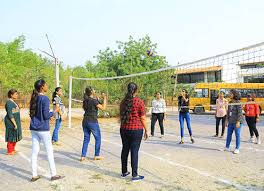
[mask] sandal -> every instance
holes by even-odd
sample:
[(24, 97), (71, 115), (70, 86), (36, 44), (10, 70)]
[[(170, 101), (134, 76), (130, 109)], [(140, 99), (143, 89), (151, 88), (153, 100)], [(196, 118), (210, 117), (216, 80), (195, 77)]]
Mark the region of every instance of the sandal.
[(51, 176), (51, 181), (60, 180), (58, 179), (63, 179), (65, 176), (56, 175), (52, 177)]
[(31, 182), (34, 182), (41, 178), (40, 176), (35, 176), (37, 177), (32, 177)]

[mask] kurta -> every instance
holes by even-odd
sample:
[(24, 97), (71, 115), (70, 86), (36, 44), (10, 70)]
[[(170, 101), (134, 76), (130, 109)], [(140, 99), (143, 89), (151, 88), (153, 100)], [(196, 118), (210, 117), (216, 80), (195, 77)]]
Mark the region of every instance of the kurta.
[[(20, 109), (18, 105), (13, 101), (12, 100), (8, 100), (5, 105), (6, 113), (7, 113), (4, 120), (6, 128), (5, 141), (8, 142), (17, 142), (21, 140), (22, 138), (22, 132), (20, 114)], [(12, 121), (11, 120), (13, 117), (15, 121), (17, 126), (17, 129), (14, 129), (14, 125)]]

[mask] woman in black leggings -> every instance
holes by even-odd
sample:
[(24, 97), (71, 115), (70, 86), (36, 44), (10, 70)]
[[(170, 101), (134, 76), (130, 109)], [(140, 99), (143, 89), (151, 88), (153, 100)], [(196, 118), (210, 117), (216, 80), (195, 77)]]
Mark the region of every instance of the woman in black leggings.
[(256, 143), (259, 144), (261, 144), (261, 142), (258, 131), (256, 127), (256, 124), (259, 120), (260, 111), (259, 109), (259, 105), (254, 102), (255, 100), (255, 95), (253, 94), (247, 96), (247, 103), (244, 108), (246, 119), (246, 121), (248, 125), (250, 133), (250, 142), (254, 143), (254, 133), (257, 139)]
[(155, 125), (157, 121), (158, 120), (161, 132), (161, 139), (164, 135), (164, 128), (163, 121), (165, 120), (166, 104), (164, 99), (162, 98), (161, 97), (161, 92), (156, 92), (156, 100), (155, 98), (152, 102), (151, 117), (151, 136), (154, 136)]

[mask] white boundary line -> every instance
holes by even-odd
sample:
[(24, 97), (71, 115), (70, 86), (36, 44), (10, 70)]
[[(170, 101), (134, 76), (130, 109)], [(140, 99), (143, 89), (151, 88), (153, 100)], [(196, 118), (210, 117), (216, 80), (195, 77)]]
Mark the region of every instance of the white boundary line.
[[(183, 165), (179, 163), (174, 162), (168, 159), (164, 159), (164, 158), (156, 156), (152, 154), (141, 150), (142, 151), (138, 151), (141, 153), (148, 156), (161, 161), (170, 165), (179, 167), (187, 169), (193, 171), (202, 176), (211, 178), (212, 179), (217, 180), (219, 182), (224, 183), (224, 184), (233, 186), (240, 190), (249, 190), (249, 188), (245, 186), (235, 183), (232, 182), (228, 180), (211, 175), (207, 172), (203, 171), (200, 171), (200, 170), (193, 167), (190, 167), (186, 165)], [(115, 145), (121, 148), (122, 148), (121, 145), (111, 141), (104, 139), (102, 139), (102, 141)]]
[[(223, 146), (224, 149), (225, 143), (220, 140), (219, 140), (216, 138), (215, 140), (209, 141), (202, 138), (196, 137), (194, 135), (194, 139), (198, 139), (200, 141), (205, 143), (212, 144), (216, 145)], [(242, 149), (243, 151), (243, 149), (256, 151), (257, 152), (264, 152), (264, 149), (260, 149), (249, 147), (247, 147), (243, 146)], [(105, 124), (101, 124), (99, 125), (105, 126), (112, 127), (113, 130), (117, 128), (114, 128), (119, 125), (117, 124), (114, 126), (112, 123), (111, 125)], [(165, 134), (165, 136), (175, 137), (178, 138), (178, 136), (173, 134), (172, 132), (169, 132), (169, 134)], [(234, 143), (233, 145), (232, 142), (230, 146), (234, 147)], [(160, 139), (163, 140), (165, 139)], [(223, 141), (225, 140), (224, 138)], [(220, 147), (219, 149), (221, 149)]]
[[(202, 142), (210, 144), (220, 145), (224, 147), (225, 145), (225, 143), (221, 142), (219, 141), (221, 140), (217, 140), (217, 137), (215, 141), (210, 141), (202, 139), (204, 138), (199, 138), (194, 136), (194, 139), (197, 139)], [(242, 147), (242, 151), (243, 149), (252, 150), (253, 150), (257, 152), (264, 152), (264, 150), (262, 149), (258, 149), (250, 147)], [(178, 137), (178, 136), (170, 134), (166, 134), (166, 136), (174, 137)], [(232, 146), (234, 146), (234, 144), (229, 145)], [(224, 138), (223, 140), (225, 140)], [(252, 144), (254, 144), (253, 142)]]
[[(31, 159), (24, 154), (23, 152), (19, 151), (17, 154), (22, 158), (28, 162), (30, 164), (31, 163)], [(49, 172), (43, 168), (39, 165), (38, 166), (38, 170), (44, 173), (45, 174), (41, 176), (44, 176), (46, 178), (50, 178)], [(0, 135), (0, 140), (4, 142), (5, 142), (5, 139), (1, 136)]]

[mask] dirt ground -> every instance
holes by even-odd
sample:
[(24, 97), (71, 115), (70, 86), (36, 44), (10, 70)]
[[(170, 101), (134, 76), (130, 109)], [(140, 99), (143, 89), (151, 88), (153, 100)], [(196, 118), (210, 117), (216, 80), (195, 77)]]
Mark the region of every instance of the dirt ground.
[[(62, 174), (66, 176), (64, 179), (54, 182), (49, 181), (50, 175), (44, 147), (42, 145), (38, 161), (39, 169), (39, 173), (42, 177), (39, 181), (32, 183), (29, 181), (31, 177), (30, 161), (31, 149), (31, 139), (27, 119), (23, 123), (24, 131), (23, 129), (24, 139), (17, 145), (18, 154), (11, 156), (6, 156), (6, 144), (4, 141), (4, 126), (2, 121), (0, 125), (0, 172), (1, 176), (0, 181), (0, 190), (49, 190), (53, 191), (66, 190), (70, 190), (83, 191), (87, 190), (124, 191), (138, 191), (149, 190), (153, 191), (178, 190), (200, 190), (204, 191), (211, 190), (223, 191), (248, 190), (264, 190), (264, 139), (262, 139), (263, 144), (259, 145), (253, 144), (248, 142), (249, 136), (248, 127), (244, 126), (242, 131), (241, 154), (235, 155), (230, 152), (225, 152), (218, 150), (224, 147), (225, 143), (225, 138), (221, 139), (212, 137), (215, 132), (215, 118), (211, 115), (191, 115), (191, 120), (195, 141), (194, 145), (190, 143), (187, 130), (185, 128), (186, 142), (184, 145), (179, 145), (179, 124), (177, 115), (170, 115), (165, 123), (165, 138), (159, 138), (160, 132), (157, 124), (155, 137), (151, 137), (146, 141), (142, 141), (140, 152), (139, 165), (139, 174), (146, 176), (142, 182), (131, 183), (130, 178), (122, 179), (120, 177), (121, 163), (120, 159), (121, 147), (121, 141), (119, 133), (119, 125), (117, 119), (100, 119), (100, 125), (102, 133), (102, 141), (101, 154), (106, 158), (102, 161), (95, 161), (91, 160), (94, 153), (94, 139), (92, 138), (88, 150), (88, 159), (83, 162), (79, 162), (82, 147), (83, 135), (81, 124), (81, 119), (77, 119), (73, 120), (73, 127), (69, 129), (65, 120), (61, 129), (59, 138), (62, 146), (54, 146), (55, 160), (58, 174)], [(259, 133), (264, 136), (264, 117), (262, 116), (261, 121), (258, 125)], [(234, 147), (235, 138), (233, 134), (232, 150)], [(51, 130), (53, 130), (53, 124)]]

